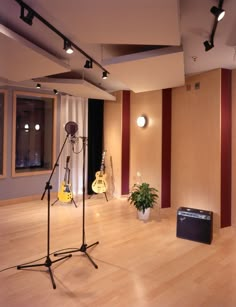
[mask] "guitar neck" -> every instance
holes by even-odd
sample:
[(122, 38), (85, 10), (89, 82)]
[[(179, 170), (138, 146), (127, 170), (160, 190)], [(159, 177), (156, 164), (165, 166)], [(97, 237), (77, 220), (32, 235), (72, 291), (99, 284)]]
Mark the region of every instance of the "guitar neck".
[(103, 174), (105, 171), (105, 152), (104, 150), (102, 157), (101, 165), (100, 169), (100, 173)]
[(64, 178), (64, 182), (68, 184), (69, 184), (70, 178), (70, 170), (68, 166), (70, 158), (70, 156), (67, 156), (66, 163), (65, 171)]
[(100, 169), (100, 173), (103, 174), (105, 172), (105, 168), (103, 164)]

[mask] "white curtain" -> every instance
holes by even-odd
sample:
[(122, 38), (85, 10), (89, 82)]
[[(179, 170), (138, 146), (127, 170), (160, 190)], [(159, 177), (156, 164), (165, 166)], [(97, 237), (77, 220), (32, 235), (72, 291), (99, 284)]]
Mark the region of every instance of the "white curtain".
[[(75, 135), (77, 140), (73, 146), (69, 140), (71, 138), (69, 137), (61, 154), (59, 162), (59, 183), (58, 190), (61, 184), (64, 180), (65, 172), (66, 160), (67, 156), (70, 156), (69, 164), (70, 172), (70, 177), (71, 189), (74, 196), (82, 193), (83, 183), (83, 143), (81, 137), (87, 137), (87, 123), (88, 103), (88, 99), (66, 95), (61, 96), (60, 131), (60, 149), (61, 149), (66, 138), (67, 134), (65, 130), (65, 126), (67, 122), (72, 121), (78, 124), (78, 130)], [(85, 188), (86, 190), (87, 176), (87, 141), (84, 149), (86, 154), (85, 161)], [(73, 152), (72, 147), (74, 147), (74, 150), (76, 153)]]

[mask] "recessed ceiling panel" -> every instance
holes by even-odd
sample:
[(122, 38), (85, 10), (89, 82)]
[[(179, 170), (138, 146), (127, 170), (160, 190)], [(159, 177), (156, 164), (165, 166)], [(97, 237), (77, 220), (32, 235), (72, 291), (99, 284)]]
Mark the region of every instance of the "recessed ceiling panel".
[(66, 30), (75, 40), (86, 43), (119, 44), (168, 45), (180, 45), (180, 28), (179, 21), (180, 17), (179, 10), (179, 0), (121, 0), (117, 1), (105, 0), (73, 0), (73, 4), (65, 0), (56, 1), (36, 0), (35, 7), (39, 6), (44, 17), (51, 20), (60, 21), (56, 26)]
[(48, 75), (70, 71), (70, 67), (62, 61), (58, 59), (44, 50), (35, 45), (4, 26), (0, 24), (0, 77), (10, 80), (18, 82)]
[(34, 80), (42, 85), (43, 84), (48, 88), (55, 89), (62, 93), (70, 94), (71, 95), (80, 97), (89, 98), (108, 100), (112, 100), (112, 101), (116, 100), (116, 97), (99, 88), (92, 84), (84, 80), (80, 79), (67, 79), (47, 78), (39, 78)]
[(137, 93), (141, 92), (164, 89), (165, 88), (170, 88), (184, 85), (185, 80), (184, 71), (184, 61), (182, 48), (178, 47), (174, 47), (172, 48), (164, 48), (156, 50), (128, 55), (114, 58), (104, 61), (103, 64), (111, 74), (117, 77), (133, 91)]

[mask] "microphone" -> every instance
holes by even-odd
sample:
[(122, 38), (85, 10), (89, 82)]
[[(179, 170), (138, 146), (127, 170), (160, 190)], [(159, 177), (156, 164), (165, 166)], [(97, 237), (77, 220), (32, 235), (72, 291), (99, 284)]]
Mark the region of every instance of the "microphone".
[(75, 145), (73, 144), (78, 143), (79, 139), (79, 137), (77, 137), (74, 135), (72, 135), (69, 140), (72, 145)]
[(74, 121), (70, 121), (68, 122), (67, 122), (65, 126), (65, 130), (69, 136), (70, 135), (72, 138), (78, 130), (78, 126), (77, 123), (73, 122)]

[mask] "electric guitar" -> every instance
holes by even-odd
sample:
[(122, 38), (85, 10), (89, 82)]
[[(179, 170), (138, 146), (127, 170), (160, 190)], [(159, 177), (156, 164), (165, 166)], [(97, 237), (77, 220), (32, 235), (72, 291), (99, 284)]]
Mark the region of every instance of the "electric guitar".
[(58, 193), (58, 199), (62, 202), (71, 202), (73, 198), (71, 190), (70, 177), (70, 170), (68, 166), (70, 158), (70, 156), (67, 156), (66, 163), (65, 171), (64, 180), (61, 185), (60, 191)]
[(97, 171), (95, 175), (96, 179), (93, 181), (92, 186), (92, 190), (96, 193), (104, 193), (106, 192), (108, 187), (107, 184), (105, 170), (104, 164), (105, 158), (105, 152), (107, 151), (104, 151), (102, 155), (102, 159), (101, 164), (100, 171)]

